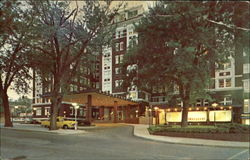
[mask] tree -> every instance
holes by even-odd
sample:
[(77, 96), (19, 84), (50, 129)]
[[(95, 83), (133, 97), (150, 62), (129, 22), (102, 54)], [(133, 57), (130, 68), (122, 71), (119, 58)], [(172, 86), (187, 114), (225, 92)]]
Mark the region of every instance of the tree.
[(69, 1), (31, 1), (28, 2), (32, 6), (32, 10), (36, 13), (39, 18), (39, 24), (35, 32), (40, 39), (34, 43), (33, 47), (36, 57), (33, 62), (36, 70), (38, 72), (42, 75), (52, 76), (53, 81), (53, 85), (51, 93), (51, 99), (52, 103), (51, 108), (52, 113), (51, 116), (51, 125), (50, 129), (53, 130), (57, 129), (56, 124), (56, 119), (64, 94), (67, 93), (67, 88), (69, 83), (75, 75), (78, 67), (82, 60), (95, 52), (100, 52), (101, 48), (110, 38), (110, 23), (118, 9), (116, 8), (110, 9), (111, 0), (101, 2), (95, 1), (85, 1), (79, 5), (78, 2), (74, 2), (76, 7), (72, 9), (69, 8), (74, 3)]
[(10, 114), (9, 103), (8, 99), (7, 90), (10, 89), (10, 86), (14, 85), (14, 89), (18, 92), (27, 92), (29, 87), (27, 81), (30, 77), (29, 73), (28, 58), (30, 53), (29, 50), (29, 45), (31, 36), (29, 32), (34, 23), (31, 15), (24, 9), (20, 9), (21, 3), (15, 0), (8, 1), (4, 0), (0, 3), (1, 8), (0, 15), (1, 13), (0, 24), (0, 36), (1, 34), (0, 41), (0, 93), (4, 109), (5, 121), (5, 127), (13, 127), (12, 123), (10, 119)]
[(216, 18), (213, 12), (215, 6), (211, 3), (195, 2), (168, 2), (160, 1), (155, 7), (150, 9), (149, 13), (144, 17), (136, 27), (139, 37), (139, 43), (137, 47), (132, 49), (131, 53), (129, 52), (126, 57), (130, 63), (137, 63), (139, 69), (138, 74), (140, 82), (137, 85), (145, 87), (149, 87), (153, 85), (162, 84), (167, 85), (167, 93), (173, 92), (173, 85), (178, 88), (179, 94), (174, 98), (180, 98), (183, 103), (182, 114), (182, 127), (187, 126), (187, 121), (188, 107), (193, 99), (204, 97), (208, 97), (204, 89), (208, 87), (209, 83), (211, 70), (214, 66), (215, 63), (220, 63), (225, 61), (227, 56), (231, 54), (232, 50), (233, 38), (232, 34), (228, 34), (228, 31), (222, 28), (217, 27), (206, 19), (215, 20)]

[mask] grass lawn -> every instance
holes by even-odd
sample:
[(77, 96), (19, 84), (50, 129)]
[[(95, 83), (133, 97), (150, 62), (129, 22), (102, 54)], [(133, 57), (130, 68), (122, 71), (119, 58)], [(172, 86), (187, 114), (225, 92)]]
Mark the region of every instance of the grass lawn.
[(217, 124), (216, 126), (212, 125), (192, 125), (182, 128), (178, 125), (162, 125), (152, 126), (148, 128), (150, 134), (157, 135), (167, 136), (180, 137), (196, 138), (209, 139), (219, 140), (236, 141), (248, 142), (249, 140), (250, 126), (238, 124)]

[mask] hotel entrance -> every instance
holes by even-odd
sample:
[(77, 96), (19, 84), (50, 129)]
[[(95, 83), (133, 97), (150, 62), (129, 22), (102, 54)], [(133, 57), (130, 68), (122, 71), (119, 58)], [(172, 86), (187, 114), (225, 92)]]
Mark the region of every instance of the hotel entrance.
[(93, 122), (124, 123), (139, 123), (139, 119), (136, 115), (139, 109), (139, 104), (136, 102), (120, 97), (116, 97), (102, 92), (93, 91), (89, 92), (85, 92), (76, 94), (69, 95), (66, 95), (63, 100), (64, 101), (71, 103), (85, 104), (86, 108), (86, 120)]

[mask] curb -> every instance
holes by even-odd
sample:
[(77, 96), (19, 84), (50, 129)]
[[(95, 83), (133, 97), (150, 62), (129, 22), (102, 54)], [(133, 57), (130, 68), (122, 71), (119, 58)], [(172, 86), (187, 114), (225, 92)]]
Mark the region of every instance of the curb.
[(79, 134), (77, 133), (69, 133), (71, 134), (66, 133), (62, 133), (50, 131), (49, 130), (47, 131), (31, 130), (29, 129), (22, 129), (12, 128), (2, 127), (4, 128), (0, 128), (1, 129), (15, 130), (19, 131), (32, 132), (38, 132), (42, 133), (40, 132), (45, 133), (59, 135), (66, 135)]
[[(178, 142), (174, 142), (162, 140), (155, 139), (152, 137), (148, 137), (135, 133), (135, 126), (131, 125), (133, 126), (133, 134), (134, 136), (139, 138), (153, 141), (158, 142), (166, 143), (171, 144), (178, 144), (185, 145), (200, 146), (215, 147), (231, 148), (245, 148), (249, 149), (250, 145), (250, 143), (249, 141), (248, 146), (243, 145), (241, 146), (234, 146), (224, 145), (212, 144), (196, 143), (192, 143)], [(224, 141), (227, 142), (236, 142), (234, 141)], [(175, 137), (170, 137), (173, 138)], [(191, 138), (194, 139), (196, 138)], [(206, 139), (201, 139), (204, 140)], [(196, 139), (198, 139), (197, 137)]]

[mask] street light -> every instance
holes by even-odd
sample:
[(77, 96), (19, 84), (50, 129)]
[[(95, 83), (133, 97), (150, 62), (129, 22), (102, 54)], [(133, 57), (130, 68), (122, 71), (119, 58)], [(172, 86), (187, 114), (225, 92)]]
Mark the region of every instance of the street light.
[(72, 103), (73, 107), (74, 105), (75, 113), (75, 130), (77, 130), (77, 110), (79, 107), (80, 106), (76, 104), (78, 103)]
[(12, 124), (14, 121), (13, 120), (14, 118), (13, 117), (16, 116), (17, 117), (16, 109), (18, 109), (18, 106), (14, 106), (14, 110), (12, 115)]
[(155, 121), (155, 125), (157, 125), (159, 120), (158, 117), (159, 119), (158, 115), (159, 117), (158, 112), (159, 107), (154, 107), (156, 117)]
[(136, 118), (138, 118), (138, 110), (134, 111), (136, 112)]
[(216, 113), (215, 108), (219, 105), (217, 103), (213, 103), (212, 106), (214, 109), (214, 124), (216, 127)]

